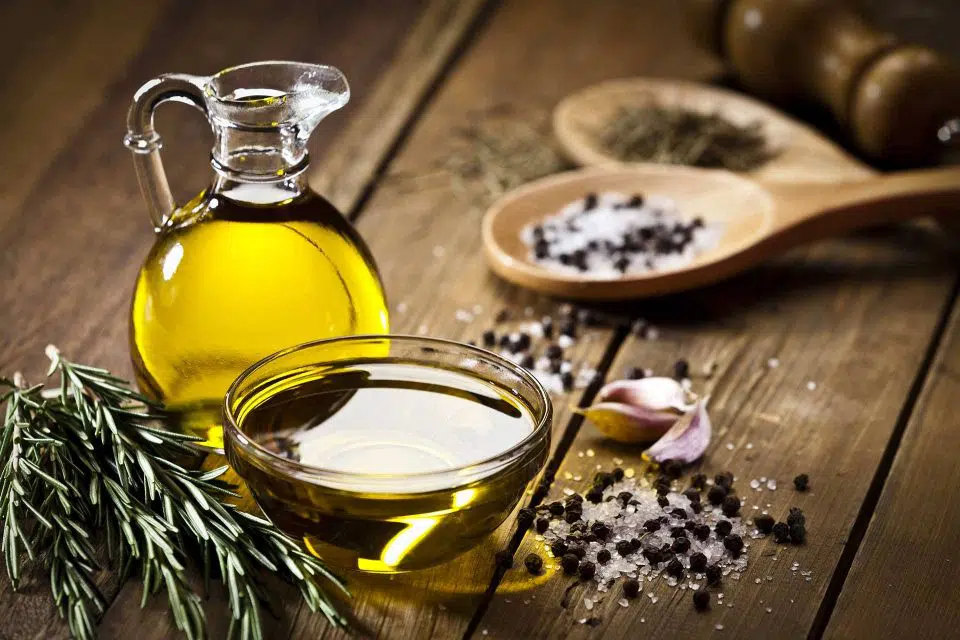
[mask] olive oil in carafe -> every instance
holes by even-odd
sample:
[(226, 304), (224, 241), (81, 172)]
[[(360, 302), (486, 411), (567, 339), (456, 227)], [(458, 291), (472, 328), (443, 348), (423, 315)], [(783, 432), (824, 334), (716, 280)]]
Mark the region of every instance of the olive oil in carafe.
[(292, 198), (256, 205), (257, 185), (240, 185), (236, 192), (248, 200), (235, 199), (224, 193), (203, 194), (173, 212), (139, 273), (132, 305), (131, 344), (138, 385), (149, 395), (165, 403), (183, 430), (203, 437), (209, 446), (222, 447), (221, 411), (224, 394), (232, 381), (252, 363), (281, 349), (311, 340), (358, 333), (385, 333), (388, 329), (387, 307), (378, 274), (367, 249), (348, 222), (327, 201), (307, 191)]
[(241, 432), (276, 455), (327, 472), (315, 482), (290, 483), (289, 479), (239, 462), (239, 469), (264, 512), (281, 528), (304, 541), (311, 552), (336, 565), (376, 572), (395, 572), (431, 566), (471, 547), (506, 517), (543, 461), (545, 450), (535, 451), (515, 464), (494, 468), (480, 478), (436, 473), (478, 463), (507, 452), (533, 433), (536, 425), (529, 407), (508, 389), (486, 380), (440, 367), (395, 360), (348, 364), (295, 375), (295, 383), (275, 382), (256, 395), (263, 399), (238, 415)]

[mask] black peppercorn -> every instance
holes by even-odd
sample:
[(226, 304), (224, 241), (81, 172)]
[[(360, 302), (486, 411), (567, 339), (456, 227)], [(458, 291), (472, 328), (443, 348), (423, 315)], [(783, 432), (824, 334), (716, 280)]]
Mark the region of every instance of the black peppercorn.
[(601, 564), (606, 564), (611, 558), (611, 554), (609, 550), (605, 549), (600, 549), (597, 553), (597, 561)]
[(796, 545), (801, 545), (805, 543), (806, 535), (805, 525), (796, 524), (795, 525), (791, 525), (789, 529), (791, 542)]
[(685, 510), (681, 508), (676, 508), (670, 511), (672, 516), (678, 519), (687, 519), (687, 514)]
[(702, 491), (706, 486), (706, 475), (702, 473), (698, 473), (691, 477), (691, 487)]
[(702, 512), (703, 508), (702, 504), (699, 502), (693, 502), (690, 506), (691, 511), (695, 514), (699, 514)]
[(787, 519), (787, 524), (791, 526), (798, 525), (805, 525), (805, 517), (803, 513), (799, 508), (795, 507), (791, 507)]
[(540, 482), (537, 486), (532, 495), (532, 501), (540, 501), (544, 499), (548, 495), (549, 491), (549, 482)]
[(713, 505), (720, 505), (726, 497), (728, 492), (722, 485), (714, 485), (708, 490), (707, 497), (709, 502)]
[(600, 486), (604, 489), (614, 484), (614, 479), (612, 474), (607, 472), (599, 471), (594, 475), (593, 481), (595, 486)]
[(550, 504), (548, 508), (551, 515), (558, 516), (563, 515), (564, 511), (564, 507), (562, 503), (558, 501), (555, 501)]
[(572, 373), (570, 371), (566, 371), (560, 374), (561, 385), (564, 391), (569, 392), (574, 388), (575, 380)]
[(796, 490), (802, 492), (807, 491), (809, 487), (809, 478), (808, 474), (803, 473), (796, 476), (793, 481)]
[(651, 566), (656, 567), (660, 561), (659, 551), (655, 549), (644, 549), (642, 552), (643, 557), (649, 562)]
[(725, 548), (735, 554), (740, 552), (744, 547), (743, 539), (737, 534), (731, 534), (724, 537), (723, 542)]
[(602, 503), (603, 495), (603, 487), (599, 485), (594, 485), (586, 494), (586, 500), (592, 503), (597, 504)]
[(660, 507), (665, 508), (667, 507), (671, 504), (666, 496), (659, 496), (657, 500), (658, 503)]
[(634, 550), (630, 542), (626, 540), (621, 540), (616, 543), (616, 549), (619, 554), (624, 557), (630, 555)]
[(532, 369), (535, 365), (535, 360), (531, 354), (528, 353), (523, 355), (519, 363), (521, 367), (523, 367), (526, 369)]
[(736, 517), (739, 513), (741, 504), (739, 498), (734, 495), (728, 495), (724, 500), (722, 506), (722, 511), (725, 516), (730, 517)]
[(618, 482), (624, 479), (625, 474), (624, 470), (620, 467), (616, 467), (612, 470), (611, 474), (613, 477), (614, 481)]
[(583, 496), (578, 493), (574, 493), (566, 498), (566, 502), (568, 505), (574, 503), (582, 503), (584, 500)]
[(564, 519), (568, 524), (572, 524), (577, 521), (581, 519), (582, 515), (582, 511), (576, 509), (572, 509), (568, 507), (564, 514)]
[(535, 513), (533, 509), (527, 508), (521, 508), (518, 513), (517, 520), (517, 525), (519, 529), (524, 530), (529, 529), (535, 518)]
[(663, 474), (669, 478), (676, 479), (682, 475), (683, 468), (683, 464), (681, 461), (673, 459), (667, 459), (662, 462), (660, 466)]
[(685, 537), (677, 537), (673, 542), (671, 548), (676, 553), (683, 554), (688, 552), (691, 545), (689, 539)]
[(545, 349), (544, 353), (545, 357), (551, 360), (558, 360), (562, 358), (563, 353), (563, 349), (559, 345), (555, 344), (549, 344)]
[(536, 575), (540, 574), (542, 572), (543, 564), (543, 560), (536, 554), (532, 553), (525, 557), (524, 563), (529, 573)]
[(666, 571), (669, 575), (673, 576), (678, 579), (682, 578), (684, 574), (684, 569), (682, 564), (679, 559), (675, 558), (671, 559), (666, 567)]
[(569, 547), (569, 552), (575, 555), (579, 559), (583, 559), (586, 554), (586, 549), (582, 546), (577, 545)]
[(654, 485), (658, 497), (666, 497), (670, 492), (671, 488), (669, 482), (663, 483), (659, 482), (660, 478)]
[(638, 580), (634, 578), (629, 578), (623, 582), (623, 592), (626, 597), (631, 599), (637, 597), (640, 591), (640, 584)]
[(580, 559), (572, 553), (568, 553), (561, 558), (561, 565), (564, 573), (568, 575), (572, 575), (576, 573), (579, 567)]
[(626, 506), (634, 495), (630, 492), (624, 491), (617, 494), (617, 500), (622, 504), (620, 505)]
[(710, 594), (704, 587), (700, 587), (693, 593), (693, 603), (695, 608), (699, 611), (707, 611), (710, 607)]
[(567, 553), (568, 547), (566, 543), (562, 540), (556, 540), (551, 543), (551, 551), (554, 557), (561, 557)]
[(598, 537), (592, 533), (588, 533), (581, 538), (582, 541), (586, 543), (594, 542), (598, 540)]
[(703, 573), (707, 567), (707, 560), (706, 555), (700, 552), (695, 552), (690, 557), (690, 570), (697, 573)]
[(772, 532), (775, 522), (774, 517), (764, 514), (754, 518), (754, 523), (758, 530), (759, 531), (764, 534), (768, 534)]
[(700, 492), (696, 488), (690, 487), (683, 492), (683, 495), (689, 499), (693, 503), (699, 503), (701, 500), (701, 496)]
[(503, 550), (495, 552), (495, 558), (496, 566), (506, 570), (513, 568), (514, 558), (513, 553), (507, 550)]
[(686, 529), (681, 526), (675, 526), (670, 529), (671, 533), (670, 534), (672, 538), (686, 537)]
[(685, 528), (688, 532), (692, 532), (697, 526), (697, 523), (691, 520), (687, 520), (684, 524), (684, 530)]
[(778, 522), (773, 525), (772, 532), (773, 533), (775, 542), (780, 543), (786, 543), (790, 541), (790, 526), (783, 522)]
[(714, 585), (720, 583), (722, 576), (722, 570), (718, 564), (714, 564), (709, 566), (708, 566), (705, 572), (708, 584)]
[(594, 522), (591, 528), (592, 533), (600, 540), (604, 540), (608, 537), (610, 532), (609, 527), (605, 523), (601, 522)]
[(640, 539), (636, 538), (631, 538), (630, 543), (631, 547), (634, 552), (638, 551), (642, 547), (642, 543)]
[(680, 380), (684, 379), (689, 377), (689, 363), (683, 359), (679, 359), (674, 365), (674, 375), (675, 379)]
[(580, 578), (583, 580), (588, 580), (594, 577), (596, 568), (593, 562), (585, 561), (580, 564), (579, 569)]
[(734, 479), (733, 474), (728, 471), (716, 475), (714, 480), (715, 484), (729, 490), (733, 483)]
[[(625, 374), (625, 378), (631, 380), (637, 380), (645, 378), (645, 372), (643, 368), (631, 366), (626, 368)], [(628, 260), (627, 265), (630, 264)]]
[(721, 520), (716, 523), (715, 528), (716, 533), (718, 538), (723, 538), (728, 535), (732, 532), (732, 523), (726, 520)]
[(694, 530), (693, 534), (695, 538), (701, 541), (705, 541), (709, 537), (710, 531), (710, 527), (705, 524), (698, 524)]
[(536, 531), (541, 534), (545, 532), (549, 527), (549, 518), (541, 517), (536, 519), (535, 525)]
[(488, 329), (482, 333), (482, 339), (484, 346), (489, 347), (495, 346), (496, 342), (496, 333), (492, 330)]
[(643, 524), (644, 529), (649, 532), (653, 532), (659, 530), (661, 526), (659, 520), (655, 519), (647, 519)]

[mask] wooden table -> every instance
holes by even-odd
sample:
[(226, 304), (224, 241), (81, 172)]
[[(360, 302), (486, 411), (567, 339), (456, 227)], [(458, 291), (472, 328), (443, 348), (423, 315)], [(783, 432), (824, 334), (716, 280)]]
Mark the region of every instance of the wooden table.
[[(129, 375), (125, 318), (133, 277), (152, 239), (127, 152), (120, 143), (126, 107), (140, 82), (166, 71), (207, 73), (234, 63), (263, 58), (313, 59), (342, 66), (354, 87), (354, 102), (314, 135), (315, 185), (354, 219), (377, 259), (392, 301), (394, 330), (468, 340), (478, 336), (499, 309), (555, 314), (558, 304), (507, 285), (489, 274), (479, 248), (479, 218), (490, 195), (477, 185), (460, 183), (441, 167), (461, 144), (463, 127), (494, 118), (514, 122), (541, 122), (562, 95), (607, 78), (638, 75), (702, 78), (717, 72), (717, 64), (686, 42), (675, 1), (415, 0), (291, 3), (274, 17), (256, 0), (233, 1), (227, 16), (220, 4), (181, 0), (34, 3), (15, 0), (0, 6), (0, 50), (4, 52), (0, 188), (0, 371), (42, 375), (44, 345), (52, 341), (73, 357)], [(696, 383), (711, 393), (715, 437), (702, 468), (709, 474), (729, 467), (742, 479), (767, 476), (780, 480), (780, 489), (762, 494), (775, 515), (799, 505), (808, 515), (809, 541), (801, 548), (756, 541), (743, 579), (724, 584), (726, 604), (705, 615), (693, 611), (688, 593), (650, 583), (658, 602), (643, 597), (622, 608), (617, 587), (588, 613), (580, 597), (559, 605), (568, 581), (558, 576), (534, 580), (521, 569), (497, 574), (491, 557), (497, 548), (517, 548), (520, 559), (536, 544), (530, 535), (516, 536), (509, 522), (478, 549), (437, 570), (387, 580), (352, 576), (353, 609), (363, 631), (388, 638), (667, 637), (800, 638), (957, 637), (960, 620), (960, 466), (953, 460), (960, 450), (960, 318), (957, 255), (929, 225), (885, 229), (811, 246), (719, 287), (612, 311), (647, 318), (661, 328), (659, 341), (640, 340), (622, 324), (587, 329), (573, 350), (577, 362), (615, 379), (627, 365), (667, 371), (679, 356), (699, 367), (715, 361), (716, 375)], [(612, 445), (567, 409), (590, 402), (597, 384), (555, 400), (553, 495), (602, 464), (637, 462), (637, 451)], [(169, 177), (181, 196), (203, 187), (210, 136), (195, 113), (172, 108), (161, 115)], [(105, 573), (98, 580), (111, 605), (101, 624), (103, 637), (161, 638), (174, 635), (163, 597), (139, 610), (140, 586)], [(15, 596), (0, 580), (0, 638), (64, 637), (42, 579)], [(284, 616), (269, 621), (268, 638), (340, 636), (286, 591)], [(221, 637), (226, 627), (226, 604), (216, 592), (207, 604), (212, 637)], [(800, 471), (811, 474), (812, 492), (798, 495), (787, 486)], [(460, 308), (476, 314), (469, 324), (457, 319)], [(603, 619), (596, 628), (578, 622), (589, 616)]]

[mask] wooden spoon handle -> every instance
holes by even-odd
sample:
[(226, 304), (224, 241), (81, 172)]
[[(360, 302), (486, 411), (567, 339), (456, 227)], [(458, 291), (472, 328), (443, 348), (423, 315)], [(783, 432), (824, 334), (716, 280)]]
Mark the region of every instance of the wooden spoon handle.
[(960, 218), (960, 166), (888, 174), (879, 178), (855, 182), (824, 185), (809, 185), (797, 184), (769, 186), (775, 202), (775, 226), (773, 234), (782, 236), (793, 245), (847, 233), (865, 227), (896, 222), (918, 217), (935, 215), (944, 218)]

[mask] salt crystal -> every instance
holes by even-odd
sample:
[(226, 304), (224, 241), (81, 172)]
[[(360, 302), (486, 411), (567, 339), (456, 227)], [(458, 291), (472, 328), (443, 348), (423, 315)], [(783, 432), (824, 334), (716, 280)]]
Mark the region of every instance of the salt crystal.
[(477, 304), (475, 305), (474, 305), (472, 309), (474, 314), (477, 315), (481, 314), (483, 312), (483, 308), (481, 305)]
[(817, 383), (813, 381), (808, 381), (806, 385), (807, 389), (811, 391), (815, 391), (817, 387)]
[(777, 486), (777, 483), (775, 479), (769, 479), (767, 482), (767, 489), (772, 491), (776, 490)]
[(569, 471), (565, 471), (563, 474), (564, 479), (568, 480), (572, 480), (573, 478), (573, 473), (572, 475)]
[(772, 613), (772, 608), (768, 607), (765, 610), (767, 614)]
[(445, 247), (438, 245), (433, 248), (433, 253), (434, 257), (439, 258), (443, 257), (445, 255), (446, 251)]
[(488, 630), (486, 629), (484, 629), (481, 631), (482, 635), (487, 636), (488, 634)]
[(767, 364), (768, 368), (773, 369), (777, 368), (780, 364), (780, 360), (776, 357), (772, 357), (768, 359)]
[(618, 602), (619, 605), (624, 608), (629, 607), (629, 601), (625, 598), (621, 598)]
[(587, 457), (594, 457), (595, 455), (595, 454), (594, 450), (590, 449), (589, 448), (586, 452)]
[(745, 446), (746, 449), (750, 450), (754, 448), (754, 447), (753, 443), (747, 443)]
[(575, 481), (580, 481), (582, 480), (582, 476), (578, 475), (574, 475), (572, 479)]
[(626, 478), (633, 478), (635, 474), (635, 470), (632, 468), (627, 468), (624, 473)]
[(458, 322), (468, 323), (473, 321), (474, 317), (470, 312), (464, 309), (458, 309), (455, 313), (455, 317)]
[(727, 450), (731, 450), (731, 451), (735, 449), (735, 445), (732, 443), (727, 443), (725, 446)]
[(567, 487), (563, 489), (563, 493), (568, 496), (572, 495), (576, 492), (572, 489)]
[(401, 302), (396, 305), (396, 311), (401, 314), (406, 312), (408, 308), (408, 304), (405, 302)]
[(651, 597), (651, 604), (655, 604), (658, 602), (658, 598), (657, 597), (653, 597), (652, 599)]
[(584, 454), (581, 450), (580, 452), (577, 452), (577, 456), (582, 458), (583, 456), (584, 458)]
[(557, 344), (563, 349), (569, 348), (575, 344), (575, 340), (571, 337), (565, 334), (560, 336), (557, 340)]
[(418, 334), (421, 335), (425, 335), (428, 331), (428, 326), (425, 324), (421, 324), (418, 328)]
[(534, 312), (534, 309), (530, 306), (526, 306), (524, 310), (524, 315), (527, 317), (532, 317)]
[(762, 483), (766, 483), (767, 481), (767, 477), (763, 476), (762, 475), (759, 479), (759, 482)]
[(612, 457), (612, 462), (616, 465), (622, 465), (624, 461), (623, 460), (623, 459), (616, 457)]
[(572, 371), (574, 365), (568, 361), (566, 361), (561, 363), (560, 369), (560, 373), (563, 374)]
[(757, 584), (761, 584), (761, 580), (760, 578), (756, 578), (754, 582)]
[(656, 328), (651, 326), (646, 329), (645, 334), (645, 338), (649, 341), (656, 341), (659, 337), (659, 332)]
[(594, 607), (594, 603), (592, 599), (588, 598), (584, 598), (583, 603), (584, 603), (584, 607), (589, 611), (593, 609)]
[(579, 624), (586, 624), (587, 620), (587, 618), (582, 618), (578, 620)]
[(758, 489), (760, 488), (760, 484), (759, 480), (755, 479), (752, 479), (749, 484), (749, 486), (753, 489)]
[(721, 624), (716, 624), (715, 627), (715, 629), (719, 631), (724, 629), (724, 626)]

